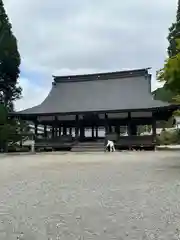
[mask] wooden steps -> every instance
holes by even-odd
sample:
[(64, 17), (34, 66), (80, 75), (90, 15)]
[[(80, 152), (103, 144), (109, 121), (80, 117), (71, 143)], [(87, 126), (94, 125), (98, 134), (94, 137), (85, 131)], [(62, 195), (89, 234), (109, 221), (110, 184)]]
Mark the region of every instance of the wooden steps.
[(97, 141), (93, 142), (79, 142), (74, 145), (71, 150), (73, 152), (103, 152), (104, 150), (104, 141), (100, 142), (96, 142)]

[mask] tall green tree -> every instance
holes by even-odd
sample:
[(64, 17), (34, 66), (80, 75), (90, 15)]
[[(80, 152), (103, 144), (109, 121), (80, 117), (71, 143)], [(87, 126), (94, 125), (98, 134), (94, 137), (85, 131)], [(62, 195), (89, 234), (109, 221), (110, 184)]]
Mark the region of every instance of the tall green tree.
[(161, 81), (165, 81), (165, 83), (164, 88), (171, 91), (173, 95), (173, 99), (178, 99), (178, 97), (180, 94), (180, 39), (176, 39), (176, 48), (177, 54), (171, 57), (167, 58), (167, 59), (165, 62), (163, 69), (160, 70), (158, 74), (158, 79)]
[(170, 102), (179, 102), (180, 88), (180, 0), (178, 0), (177, 7), (176, 20), (169, 29), (169, 33), (168, 37), (169, 45), (167, 50), (168, 54), (168, 58), (166, 60), (163, 68), (157, 73), (157, 77), (159, 81), (165, 81), (164, 87), (163, 87), (161, 91), (157, 90), (155, 93), (156, 97), (163, 96), (164, 99), (168, 98)]
[(4, 5), (2, 0), (0, 0), (0, 102), (5, 105), (8, 109), (12, 111), (13, 109), (13, 101), (19, 98), (21, 94), (21, 89), (18, 85), (17, 83), (19, 77), (20, 71), (19, 69), (21, 60), (20, 59), (20, 55), (18, 51), (17, 42), (16, 38), (12, 32), (12, 27), (10, 23), (7, 15), (5, 11)]
[(180, 37), (180, 0), (178, 0), (177, 9), (176, 17), (176, 21), (173, 23), (172, 24), (170, 28), (169, 29), (169, 34), (167, 40), (168, 38), (169, 43), (168, 52), (168, 56), (171, 57), (175, 56), (178, 52), (176, 39), (179, 39)]
[(19, 128), (18, 130), (19, 123), (15, 120), (8, 118), (8, 112), (13, 110), (13, 104), (16, 99), (20, 98), (21, 94), (21, 89), (18, 85), (18, 80), (20, 72), (20, 56), (17, 45), (17, 41), (12, 31), (12, 27), (5, 10), (2, 0), (0, 0), (0, 151), (6, 151), (10, 143), (17, 141), (17, 136), (19, 140)]

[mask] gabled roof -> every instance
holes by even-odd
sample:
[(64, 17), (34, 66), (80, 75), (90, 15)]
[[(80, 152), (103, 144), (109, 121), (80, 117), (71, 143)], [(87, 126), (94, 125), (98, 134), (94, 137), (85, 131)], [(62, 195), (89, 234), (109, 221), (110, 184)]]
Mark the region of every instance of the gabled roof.
[(137, 110), (145, 110), (155, 108), (167, 107), (170, 104), (155, 100), (154, 101), (150, 89), (150, 81), (151, 75), (149, 75), (147, 69), (136, 70), (110, 73), (101, 73), (85, 75), (81, 75), (62, 77), (54, 77), (54, 81), (52, 85), (52, 89), (47, 97), (40, 105), (18, 112), (20, 114), (43, 114), (55, 114), (89, 112), (97, 112)]

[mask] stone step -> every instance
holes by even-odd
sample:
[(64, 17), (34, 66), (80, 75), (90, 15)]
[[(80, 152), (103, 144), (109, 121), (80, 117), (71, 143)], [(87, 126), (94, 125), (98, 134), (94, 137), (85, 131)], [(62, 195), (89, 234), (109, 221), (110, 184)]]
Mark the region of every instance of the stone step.
[(77, 143), (76, 146), (104, 146), (104, 143), (100, 143), (96, 142), (98, 143), (90, 142), (88, 143)]
[(95, 152), (99, 151), (100, 152), (104, 151), (104, 143), (102, 142), (86, 142), (82, 143), (77, 143), (76, 146), (75, 144), (71, 150), (73, 152)]
[(81, 143), (77, 143), (77, 145), (86, 146), (92, 145), (97, 146), (101, 145), (99, 146), (104, 145), (104, 142), (79, 142)]
[(76, 153), (81, 152), (104, 152), (104, 149), (73, 149), (70, 151), (75, 153), (78, 152)]
[(74, 148), (70, 150), (73, 152), (85, 151), (89, 151), (87, 152), (92, 151), (104, 151), (104, 148)]

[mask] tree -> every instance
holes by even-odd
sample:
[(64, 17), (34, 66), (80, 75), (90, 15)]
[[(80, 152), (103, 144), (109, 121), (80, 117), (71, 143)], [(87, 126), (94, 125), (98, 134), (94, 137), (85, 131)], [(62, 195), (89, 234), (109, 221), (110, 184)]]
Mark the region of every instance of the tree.
[(17, 125), (15, 120), (12, 120), (8, 119), (8, 114), (7, 110), (3, 104), (0, 104), (0, 152), (8, 150), (7, 149), (9, 141), (10, 142), (16, 140), (14, 139), (17, 135), (16, 133), (17, 127)]
[(172, 91), (169, 90), (164, 88), (164, 87), (160, 88), (159, 88), (152, 92), (153, 95), (155, 100), (160, 100), (166, 102), (172, 102), (174, 95), (172, 92)]
[(28, 124), (24, 121), (23, 120), (19, 120), (8, 117), (8, 112), (6, 107), (2, 104), (0, 104), (0, 152), (8, 151), (8, 147), (12, 146), (16, 145), (15, 144), (20, 146), (20, 143), (27, 139), (27, 137), (32, 136), (32, 133), (30, 133), (30, 128)]
[(168, 38), (169, 44), (168, 51), (168, 55), (170, 58), (176, 55), (178, 52), (176, 39), (180, 38), (180, 0), (178, 0), (177, 12), (176, 17), (176, 22), (172, 24), (172, 25), (169, 29), (169, 34), (167, 40)]
[(170, 98), (170, 102), (179, 103), (180, 103), (180, 51), (180, 0), (178, 0), (177, 11), (176, 18), (176, 22), (172, 24), (172, 25), (169, 29), (168, 41), (169, 41), (168, 53), (168, 57), (165, 62), (164, 67), (157, 73), (157, 77), (159, 81), (165, 81), (164, 87), (163, 87), (161, 91), (156, 90), (156, 96), (158, 95), (164, 97), (168, 99)]
[(10, 142), (16, 142), (19, 138), (20, 134), (18, 128), (19, 125), (17, 120), (8, 118), (8, 112), (13, 110), (13, 103), (16, 99), (20, 98), (21, 93), (21, 89), (18, 85), (18, 80), (20, 72), (19, 68), (20, 64), (20, 56), (17, 45), (17, 41), (15, 37), (12, 32), (12, 27), (9, 21), (7, 14), (6, 14), (2, 0), (0, 0), (0, 150), (6, 150)]
[(178, 97), (176, 96), (180, 95), (180, 39), (176, 39), (176, 50), (177, 54), (174, 56), (167, 58), (167, 60), (165, 62), (164, 66), (158, 73), (158, 79), (161, 81), (165, 81), (164, 88), (169, 90), (173, 93), (174, 97)]
[(19, 68), (20, 64), (20, 55), (18, 51), (17, 42), (16, 38), (15, 37), (12, 32), (12, 27), (6, 14), (2, 0), (0, 0), (0, 102), (5, 105), (8, 109), (12, 111), (13, 109), (13, 101), (19, 98), (21, 94), (21, 89), (18, 85), (17, 83), (19, 76), (20, 72)]
[(164, 66), (157, 74), (157, 79), (160, 81), (165, 81), (163, 88), (159, 89), (158, 89), (154, 92), (155, 98), (156, 99), (160, 100), (164, 100), (172, 103), (176, 103), (179, 97), (177, 98), (180, 92), (180, 83), (179, 79), (180, 73), (179, 69), (180, 61), (179, 57), (180, 57), (179, 52), (180, 54), (180, 47), (179, 43), (180, 37), (180, 0), (178, 0), (176, 17), (176, 21), (173, 23), (169, 29), (169, 34), (167, 38), (169, 42), (169, 46), (167, 50), (168, 56), (168, 57), (165, 62)]

